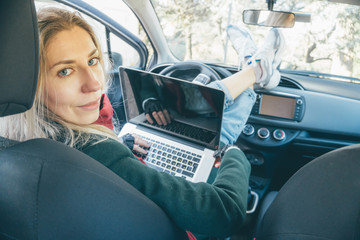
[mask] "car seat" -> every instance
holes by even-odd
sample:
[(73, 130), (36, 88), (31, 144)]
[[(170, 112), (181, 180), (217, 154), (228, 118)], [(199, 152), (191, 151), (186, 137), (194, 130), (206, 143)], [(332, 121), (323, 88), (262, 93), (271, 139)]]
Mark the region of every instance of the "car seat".
[[(18, 142), (0, 137), (0, 239), (180, 239), (187, 239), (186, 234), (176, 226), (159, 207), (111, 171), (93, 159), (74, 149), (57, 142), (47, 139), (35, 139), (23, 142)], [(0, 5), (0, 25), (1, 29), (0, 40), (0, 73), (0, 117), (23, 112), (32, 107), (37, 83), (38, 71), (38, 32), (35, 8), (32, 0), (1, 0)]]
[(259, 212), (259, 220), (256, 232), (256, 240), (360, 240), (360, 145), (358, 144), (335, 150), (321, 156), (307, 164), (288, 180), (278, 193), (272, 192), (265, 198), (262, 207)]

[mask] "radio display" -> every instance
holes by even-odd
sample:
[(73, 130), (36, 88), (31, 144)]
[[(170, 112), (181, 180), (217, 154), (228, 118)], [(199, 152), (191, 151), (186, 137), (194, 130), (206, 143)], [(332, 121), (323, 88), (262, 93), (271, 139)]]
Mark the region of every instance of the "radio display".
[(296, 100), (295, 98), (276, 96), (272, 95), (262, 94), (262, 100), (260, 105), (259, 114), (264, 115), (283, 118), (292, 119), (294, 118), (295, 107), (296, 105)]

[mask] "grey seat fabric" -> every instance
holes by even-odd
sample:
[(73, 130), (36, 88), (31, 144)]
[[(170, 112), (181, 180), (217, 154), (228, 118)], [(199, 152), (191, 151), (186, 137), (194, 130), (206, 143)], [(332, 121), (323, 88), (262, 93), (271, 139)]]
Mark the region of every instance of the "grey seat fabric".
[(46, 139), (36, 139), (17, 144), (0, 152), (0, 239), (165, 239), (186, 239), (185, 233), (174, 225), (159, 207), (115, 174), (96, 161), (74, 149), (57, 142)]
[(32, 106), (37, 84), (38, 68), (38, 35), (37, 24), (34, 6), (31, 0), (27, 0), (23, 1), (19, 0), (10, 1), (6, 0), (0, 1), (0, 25), (1, 29), (0, 40), (0, 54), (1, 58), (0, 71), (0, 117), (23, 112)]
[[(18, 142), (7, 139), (1, 137), (0, 144), (2, 149), (0, 153), (0, 239), (165, 239), (187, 239), (185, 232), (177, 227), (159, 207), (111, 171), (93, 159), (74, 149), (49, 139), (35, 139), (24, 142)], [(33, 0), (1, 0), (0, 5), (0, 62), (0, 117), (23, 112), (31, 107), (36, 90), (38, 69), (38, 43), (36, 14)]]
[(261, 224), (263, 220), (263, 218), (270, 205), (271, 205), (278, 193), (278, 191), (272, 191), (268, 193), (262, 201), (261, 206), (258, 213), (257, 218), (257, 222), (256, 220), (254, 231), (255, 233), (259, 232), (259, 229)]
[(256, 236), (256, 240), (341, 240), (345, 239), (350, 240), (360, 239), (360, 144), (347, 147), (341, 148), (326, 154), (312, 161), (297, 172), (281, 189), (267, 210), (260, 225), (260, 228)]
[(16, 145), (18, 142), (13, 140), (7, 139), (0, 136), (0, 151), (1, 151), (12, 146)]

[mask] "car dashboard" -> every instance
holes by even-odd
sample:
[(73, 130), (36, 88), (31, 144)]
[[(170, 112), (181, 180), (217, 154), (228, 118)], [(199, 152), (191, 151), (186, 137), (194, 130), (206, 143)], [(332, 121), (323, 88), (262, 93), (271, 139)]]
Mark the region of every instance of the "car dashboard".
[[(336, 81), (313, 75), (305, 76), (291, 72), (281, 71), (281, 80), (279, 86), (270, 90), (256, 89), (257, 98), (246, 125), (236, 143), (245, 153), (252, 166), (250, 182), (251, 188), (259, 194), (260, 198), (268, 191), (279, 190), (292, 175), (303, 166), (317, 157), (332, 150), (345, 146), (360, 143), (360, 111), (356, 110), (360, 108), (360, 84)], [(224, 72), (236, 73), (237, 69), (222, 65), (206, 64), (211, 67), (221, 76), (225, 78)], [(153, 67), (151, 71), (158, 73), (170, 64), (163, 64)], [(184, 76), (185, 80), (190, 76)]]
[(279, 190), (292, 175), (303, 166), (317, 157), (332, 150), (360, 142), (360, 114), (358, 110), (360, 106), (360, 100), (358, 99), (359, 85), (345, 82), (336, 82), (315, 77), (307, 77), (291, 74), (282, 73), (281, 81), (278, 87), (268, 91), (256, 90), (258, 98), (246, 125), (237, 143), (245, 153), (252, 166), (250, 185), (262, 196), (266, 191)]

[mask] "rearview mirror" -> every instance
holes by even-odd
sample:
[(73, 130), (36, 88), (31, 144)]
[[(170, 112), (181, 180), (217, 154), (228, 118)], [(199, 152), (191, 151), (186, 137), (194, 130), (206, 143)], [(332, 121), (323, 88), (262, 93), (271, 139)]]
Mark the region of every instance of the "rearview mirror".
[(256, 25), (269, 27), (273, 27), (290, 28), (294, 26), (295, 20), (295, 14), (290, 12), (273, 11), (263, 10), (244, 10), (243, 13), (243, 22), (246, 24)]

